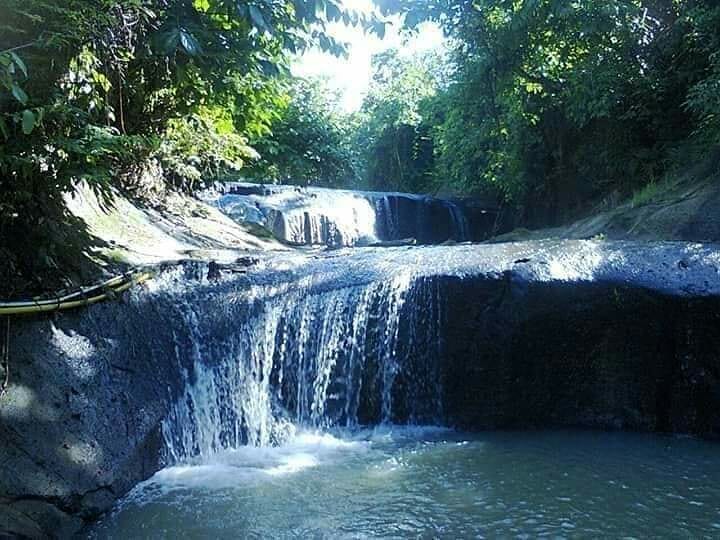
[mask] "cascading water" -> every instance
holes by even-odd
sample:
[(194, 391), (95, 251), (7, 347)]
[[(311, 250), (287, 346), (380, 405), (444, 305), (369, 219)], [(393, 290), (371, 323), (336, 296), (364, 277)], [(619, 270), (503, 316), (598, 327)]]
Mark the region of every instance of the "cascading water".
[(421, 195), (410, 194), (335, 190), (316, 188), (297, 188), (289, 186), (273, 186), (266, 189), (256, 185), (236, 184), (230, 186), (230, 193), (214, 200), (219, 208), (232, 218), (242, 223), (252, 222), (267, 228), (278, 238), (291, 245), (326, 245), (336, 247), (374, 244), (380, 241), (391, 241), (412, 238), (423, 244), (435, 244), (449, 240), (466, 241), (471, 239), (469, 221), (462, 208), (454, 202)]
[(375, 204), (377, 214), (383, 216), (383, 223), (385, 227), (385, 235), (390, 239), (394, 239), (399, 237), (399, 229), (397, 205), (397, 199), (385, 196), (376, 200)]
[[(477, 274), (488, 266), (511, 266), (530, 257), (529, 246), (487, 246), (481, 251), (465, 244), (450, 248), (442, 246), (419, 248), (351, 250), (316, 256), (298, 256), (297, 265), (289, 255), (282, 255), (283, 264), (270, 271), (259, 270), (249, 277), (229, 280), (207, 289), (183, 289), (179, 313), (185, 328), (178, 331), (189, 337), (193, 365), (186, 374), (186, 390), (165, 422), (163, 431), (170, 464), (246, 445), (265, 446), (283, 442), (289, 424), (317, 428), (364, 425), (388, 422), (433, 422), (443, 418), (440, 388), (440, 362), (443, 344), (444, 299), (441, 294), (441, 276), (460, 278)], [(532, 256), (545, 258), (534, 270), (536, 280), (591, 279), (600, 270), (612, 273), (612, 266), (602, 262), (629, 258), (629, 251), (604, 243), (584, 242), (573, 246), (573, 257), (568, 259), (561, 244), (548, 243), (546, 250), (532, 245)], [(632, 267), (640, 268), (646, 261), (636, 256)]]
[(217, 199), (216, 203), (221, 210), (232, 218), (242, 223), (253, 222), (268, 229), (278, 238), (291, 245), (314, 245), (351, 246), (363, 243), (369, 244), (377, 241), (376, 230), (376, 213), (372, 203), (362, 192), (340, 191), (324, 189), (303, 190), (288, 186), (278, 186), (268, 193), (228, 194)]
[(438, 370), (440, 301), (436, 282), (403, 271), (380, 281), (329, 289), (318, 278), (310, 278), (295, 288), (260, 285), (232, 296), (222, 307), (226, 320), (237, 320), (237, 327), (223, 330), (223, 338), (217, 339), (217, 319), (186, 304), (182, 314), (192, 336), (194, 365), (187, 379), (187, 390), (163, 425), (168, 461), (175, 462), (198, 456), (204, 457), (244, 445), (263, 446), (281, 443), (290, 424), (315, 428), (395, 421), (427, 421), (436, 419), (441, 409)]
[(470, 233), (468, 220), (464, 212), (453, 202), (448, 202), (448, 210), (452, 220), (453, 230), (453, 238), (460, 242), (470, 240)]

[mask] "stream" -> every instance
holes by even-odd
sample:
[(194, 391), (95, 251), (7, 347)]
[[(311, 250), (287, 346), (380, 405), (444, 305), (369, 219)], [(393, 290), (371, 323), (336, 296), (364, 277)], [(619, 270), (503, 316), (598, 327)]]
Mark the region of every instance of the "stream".
[[(66, 420), (88, 444), (69, 442), (51, 460), (65, 460), (65, 450), (79, 457), (67, 474), (92, 479), (118, 469), (132, 471), (113, 506), (114, 488), (84, 489), (81, 503), (97, 516), (97, 508), (110, 509), (83, 530), (88, 538), (250, 538), (717, 537), (720, 533), (720, 457), (716, 443), (662, 432), (718, 435), (716, 376), (720, 251), (713, 245), (665, 242), (645, 243), (596, 240), (554, 240), (497, 244), (470, 243), (487, 224), (483, 209), (467, 220), (463, 204), (408, 195), (281, 189), (268, 193), (243, 184), (215, 202), (240, 222), (250, 218), (299, 250), (251, 254), (216, 264), (190, 261), (165, 267), (124, 306), (108, 305), (51, 330), (50, 353), (74, 368), (67, 395), (110, 388), (86, 403), (102, 402), (114, 420), (101, 419), (93, 406)], [(116, 371), (93, 371), (103, 361)], [(411, 235), (413, 246), (393, 244)], [(39, 415), (52, 405), (37, 401)], [(26, 381), (48, 379), (42, 372)]]

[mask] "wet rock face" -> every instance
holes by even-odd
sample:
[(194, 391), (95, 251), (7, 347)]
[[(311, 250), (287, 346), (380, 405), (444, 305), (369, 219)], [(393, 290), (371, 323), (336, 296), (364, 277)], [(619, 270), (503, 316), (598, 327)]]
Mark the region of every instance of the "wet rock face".
[(484, 225), (479, 225), (471, 229), (466, 213), (460, 204), (450, 201), (428, 197), (422, 197), (400, 194), (373, 194), (372, 198), (376, 211), (376, 230), (378, 238), (383, 241), (413, 238), (420, 244), (439, 244), (449, 240), (458, 242), (474, 240), (478, 241), (489, 235), (490, 227), (480, 230)]
[(179, 389), (182, 360), (190, 346), (187, 336), (173, 332), (173, 327), (157, 315), (173, 316), (173, 306), (137, 302), (101, 305), (81, 313), (69, 313), (50, 318), (14, 321), (11, 340), (10, 389), (0, 402), (0, 535), (9, 531), (28, 538), (56, 537), (67, 538), (77, 533), (86, 521), (94, 519), (137, 483), (155, 473), (161, 467), (161, 443), (160, 424)]
[(584, 427), (689, 433), (711, 437), (720, 436), (720, 298), (685, 298), (657, 293), (638, 287), (599, 283), (568, 285), (514, 282), (509, 277), (504, 284), (483, 279), (468, 281), (447, 280), (444, 285), (448, 306), (444, 330), (443, 381), (445, 413), (451, 423), (474, 429), (564, 427)]

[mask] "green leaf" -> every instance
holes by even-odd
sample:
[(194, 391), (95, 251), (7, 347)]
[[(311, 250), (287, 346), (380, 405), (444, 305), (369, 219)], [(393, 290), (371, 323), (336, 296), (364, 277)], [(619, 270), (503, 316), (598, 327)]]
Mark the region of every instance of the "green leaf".
[(0, 117), (0, 132), (6, 140), (9, 138), (9, 134), (6, 123), (4, 119), (5, 118)]
[(22, 130), (25, 135), (31, 134), (36, 124), (36, 116), (31, 110), (27, 109), (22, 112)]
[(405, 20), (405, 25), (411, 28), (415, 28), (421, 21), (422, 23), (423, 18), (421, 14), (415, 11), (411, 11), (406, 14)]
[(326, 5), (325, 0), (315, 0), (315, 12), (316, 18), (320, 19), (324, 19), (326, 14)]
[(373, 30), (376, 34), (381, 40), (384, 39), (386, 32), (386, 25), (385, 23), (381, 21), (377, 21), (373, 26)]
[(296, 45), (291, 36), (285, 36), (283, 39), (283, 47), (288, 51), (294, 54), (296, 54), (298, 50)]
[(250, 16), (248, 7), (243, 0), (239, 2), (238, 1), (236, 5), (237, 11), (239, 16), (244, 19), (248, 19)]
[(15, 52), (11, 52), (10, 54), (14, 62), (20, 69), (24, 74), (27, 78), (28, 74), (27, 68), (24, 62)]
[(330, 21), (337, 21), (341, 19), (342, 13), (340, 9), (337, 5), (332, 2), (327, 2), (326, 6), (327, 14), (327, 19)]
[(16, 83), (13, 83), (11, 89), (12, 94), (18, 101), (24, 105), (28, 102), (28, 97), (24, 90)]
[(295, 13), (298, 19), (305, 22), (308, 18), (308, 12), (306, 4), (303, 0), (294, 0), (293, 3), (295, 9)]
[(157, 53), (158, 52), (163, 55), (171, 55), (176, 49), (180, 39), (180, 32), (178, 28), (174, 28), (169, 30), (159, 33), (155, 41)]
[(323, 51), (330, 52), (332, 48), (332, 41), (324, 34), (320, 34), (319, 39), (320, 47)]

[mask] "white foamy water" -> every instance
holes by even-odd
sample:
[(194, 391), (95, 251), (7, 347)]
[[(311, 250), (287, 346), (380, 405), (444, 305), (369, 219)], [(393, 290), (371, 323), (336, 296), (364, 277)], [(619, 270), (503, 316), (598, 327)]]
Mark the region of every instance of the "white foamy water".
[[(635, 249), (632, 244), (601, 242), (550, 242), (497, 246), (464, 246), (381, 250), (295, 258), (280, 270), (212, 283), (201, 289), (183, 289), (177, 307), (177, 349), (186, 351), (185, 385), (163, 426), (169, 467), (138, 487), (92, 532), (96, 538), (439, 537), (463, 538), (485, 536), (540, 537), (711, 536), (720, 529), (720, 457), (714, 444), (660, 437), (584, 433), (462, 434), (440, 428), (394, 427), (391, 422), (442, 422), (441, 383), (438, 370), (443, 306), (437, 275), (462, 279), (488, 269), (518, 288), (528, 281), (607, 281), (619, 284), (629, 280), (659, 291), (675, 289), (678, 272), (715, 277), (719, 271), (706, 247), (694, 268), (681, 268), (677, 246), (656, 245), (657, 256), (648, 259), (649, 248)], [(183, 280), (167, 275), (167, 287), (185, 287)], [(365, 430), (361, 426), (381, 422), (380, 428)]]
[(337, 190), (314, 190), (310, 193), (293, 189), (287, 189), (267, 196), (247, 195), (227, 195), (218, 200), (218, 205), (221, 210), (239, 222), (253, 221), (262, 224), (272, 230), (281, 239), (291, 244), (300, 245), (321, 245), (326, 244), (351, 246), (362, 242), (369, 243), (377, 241), (376, 228), (376, 216), (374, 206), (368, 198), (359, 193)]
[[(437, 285), (414, 277), (411, 272), (397, 272), (385, 280), (313, 293), (306, 287), (279, 291), (275, 286), (251, 288), (243, 298), (231, 299), (224, 308), (228, 310), (227, 319), (241, 321), (234, 329), (218, 338), (213, 316), (186, 303), (179, 306), (191, 340), (194, 363), (186, 378), (186, 388), (162, 425), (168, 464), (181, 464), (198, 457), (207, 460), (228, 450), (240, 451), (244, 445), (267, 447), (286, 442), (287, 422), (317, 428), (393, 422), (400, 398), (405, 417), (413, 421), (439, 418), (441, 411), (437, 356), (440, 311)], [(402, 371), (406, 379), (401, 390), (396, 383)], [(404, 336), (400, 335), (402, 322), (407, 322)]]
[(128, 498), (135, 503), (146, 503), (161, 494), (176, 490), (199, 489), (225, 489), (240, 486), (255, 485), (277, 478), (298, 473), (304, 470), (336, 462), (352, 454), (362, 453), (368, 449), (368, 442), (362, 440), (342, 439), (331, 434), (314, 431), (300, 431), (289, 436), (286, 442), (279, 446), (244, 446), (219, 452), (209, 457), (195, 459), (183, 464), (168, 467), (155, 474), (151, 479), (135, 488)]

